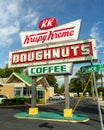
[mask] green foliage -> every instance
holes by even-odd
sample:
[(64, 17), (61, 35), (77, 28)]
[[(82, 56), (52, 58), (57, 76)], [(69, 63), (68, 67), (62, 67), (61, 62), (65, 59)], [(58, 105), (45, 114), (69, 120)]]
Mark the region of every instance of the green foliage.
[(19, 72), (20, 73), (24, 71), (24, 68), (15, 68), (11, 69), (7, 67), (9, 66), (4, 67), (6, 68), (0, 68), (0, 78), (6, 78), (10, 76), (13, 72)]
[(77, 92), (79, 96), (79, 92), (82, 92), (83, 90), (83, 86), (82, 82), (79, 77), (75, 77), (77, 78), (72, 78), (70, 83), (69, 86), (70, 86), (69, 89), (70, 92)]
[(5, 77), (9, 77), (12, 73), (13, 71), (11, 69), (5, 68)]
[(31, 98), (25, 98), (25, 103), (23, 104), (27, 104), (25, 105), (30, 104), (31, 104)]
[(3, 78), (9, 77), (13, 71), (11, 69), (5, 68), (4, 69), (0, 68), (0, 77)]
[(25, 68), (13, 68), (13, 70), (12, 68), (13, 72), (23, 73), (21, 72), (23, 72)]
[[(24, 104), (31, 104), (31, 98), (23, 98), (25, 99)], [(45, 102), (43, 101), (44, 100), (36, 99), (36, 103), (41, 104), (43, 104)]]
[[(20, 98), (14, 98), (8, 99), (4, 99), (1, 101), (1, 105), (23, 105), (26, 104), (24, 105), (31, 104), (31, 98), (26, 98), (22, 97)], [(36, 99), (36, 102), (39, 104), (43, 104), (44, 102), (44, 100)]]
[[(81, 70), (78, 70), (76, 74), (76, 77), (71, 79), (69, 86), (69, 91), (72, 92), (78, 92), (76, 93), (82, 92), (85, 86), (89, 79), (91, 73), (83, 74), (79, 71)], [(98, 73), (95, 73), (96, 81), (101, 78), (102, 75)], [(86, 92), (87, 90), (90, 94), (91, 92), (91, 80), (90, 83), (89, 82)], [(93, 82), (93, 79), (92, 80)]]
[(3, 105), (15, 105), (24, 104), (25, 102), (25, 98), (13, 98), (9, 99), (3, 99), (1, 103)]
[(61, 93), (60, 94), (64, 93), (65, 90), (64, 85), (63, 83), (61, 87), (57, 89), (57, 93)]
[(56, 94), (58, 90), (58, 86), (57, 81), (55, 77), (56, 76), (50, 75), (52, 76), (46, 76), (46, 78), (50, 86), (54, 87), (54, 90)]

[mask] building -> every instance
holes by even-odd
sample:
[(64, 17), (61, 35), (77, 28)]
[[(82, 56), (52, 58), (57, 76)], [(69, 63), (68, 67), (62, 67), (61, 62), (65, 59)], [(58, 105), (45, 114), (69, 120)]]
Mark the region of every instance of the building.
[[(0, 85), (0, 94), (4, 94), (5, 95), (9, 98), (20, 97), (31, 97), (31, 90), (32, 82), (32, 78), (24, 74), (18, 73), (13, 72), (7, 79), (1, 79), (0, 82), (1, 80)], [(54, 94), (54, 88), (49, 86), (49, 85), (45, 77), (37, 77), (36, 81), (37, 83), (37, 89), (36, 87), (37, 95), (37, 99), (41, 99), (46, 101), (48, 98)]]

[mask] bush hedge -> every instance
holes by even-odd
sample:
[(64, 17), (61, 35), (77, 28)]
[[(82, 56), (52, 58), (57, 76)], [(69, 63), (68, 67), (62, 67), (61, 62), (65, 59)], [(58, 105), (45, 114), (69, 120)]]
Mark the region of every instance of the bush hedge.
[(2, 105), (13, 105), (24, 104), (25, 102), (25, 98), (13, 98), (9, 99), (3, 99), (1, 102)]
[[(22, 97), (24, 98), (14, 98), (8, 99), (4, 99), (1, 101), (1, 105), (21, 105), (22, 103), (22, 105), (26, 104), (24, 105), (31, 104), (31, 98), (26, 98)], [(38, 103), (43, 103), (38, 99), (35, 101)]]

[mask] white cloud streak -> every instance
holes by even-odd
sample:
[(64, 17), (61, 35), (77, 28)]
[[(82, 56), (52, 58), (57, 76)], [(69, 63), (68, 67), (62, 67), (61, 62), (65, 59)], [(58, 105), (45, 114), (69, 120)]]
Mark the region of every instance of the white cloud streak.
[(90, 32), (90, 36), (94, 38), (96, 38), (97, 44), (97, 48), (101, 48), (104, 47), (104, 21), (100, 22), (99, 22), (94, 25), (91, 29)]
[(22, 30), (22, 26), (25, 30), (29, 28), (30, 28), (30, 29), (35, 27), (36, 22), (37, 24), (38, 18), (37, 12), (33, 11), (32, 7), (31, 9), (27, 4), (28, 8), (24, 8), (23, 0), (16, 0), (18, 1), (13, 0), (9, 1), (11, 0), (7, 0), (5, 1), (0, 1), (0, 46), (5, 46), (6, 48), (8, 44), (8, 46), (12, 44), (13, 44), (14, 40), (14, 37), (18, 36), (17, 33), (19, 33), (20, 30)]

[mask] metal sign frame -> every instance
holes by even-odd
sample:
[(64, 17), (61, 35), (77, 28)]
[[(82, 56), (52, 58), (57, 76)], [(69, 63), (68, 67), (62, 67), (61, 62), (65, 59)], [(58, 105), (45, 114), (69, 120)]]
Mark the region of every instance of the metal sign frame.
[(82, 40), (70, 42), (61, 43), (57, 44), (46, 45), (33, 48), (24, 49), (15, 51), (11, 51), (9, 54), (9, 60), (8, 64), (9, 68), (18, 67), (34, 66), (41, 65), (46, 65), (62, 63), (76, 63), (85, 62), (89, 61), (89, 55), (92, 55), (92, 60), (96, 61), (97, 59), (97, 55), (95, 39), (88, 39), (86, 40)]
[(20, 32), (20, 37), (22, 45), (22, 48), (30, 47), (32, 46), (36, 46), (43, 45), (49, 43), (49, 44), (51, 43), (55, 43), (69, 41), (77, 40), (79, 35), (80, 27), (81, 23), (81, 19), (78, 19), (78, 20), (71, 22), (58, 26), (55, 27), (50, 29), (42, 30), (32, 31), (28, 31)]
[(40, 66), (28, 67), (28, 72), (29, 76), (36, 76), (51, 75), (57, 75), (68, 74), (72, 74), (73, 64), (71, 63), (67, 63), (63, 64), (59, 64), (51, 65)]
[(80, 67), (81, 74), (82, 73), (88, 73), (95, 72), (104, 71), (104, 64), (94, 64), (96, 65), (92, 65)]

